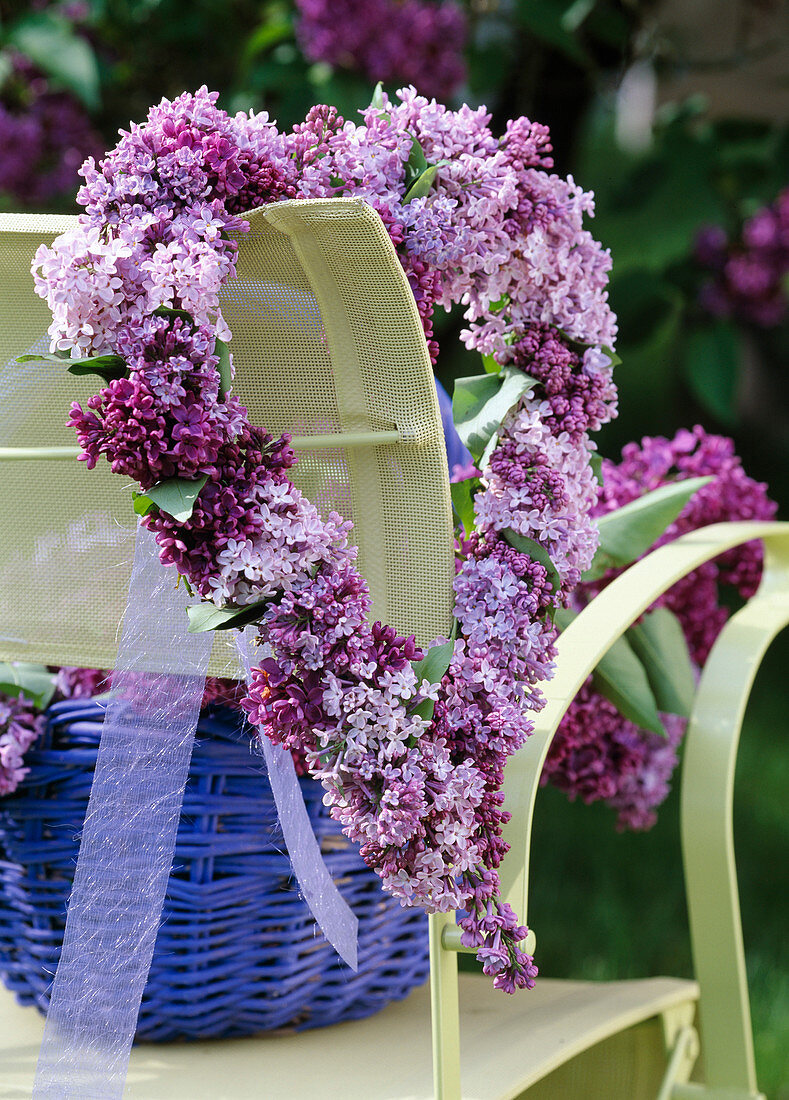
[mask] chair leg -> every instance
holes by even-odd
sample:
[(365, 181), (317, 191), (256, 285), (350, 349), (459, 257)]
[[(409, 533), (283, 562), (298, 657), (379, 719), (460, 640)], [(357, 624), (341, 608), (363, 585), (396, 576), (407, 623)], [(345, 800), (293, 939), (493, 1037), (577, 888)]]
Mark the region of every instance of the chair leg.
[(432, 1031), (434, 1094), (435, 1100), (461, 1100), (460, 1069), (459, 1008), (457, 953), (444, 948), (442, 940), (443, 928), (455, 925), (455, 913), (432, 914), (429, 918), (431, 1017)]
[(657, 1096), (657, 1100), (676, 1100), (677, 1094), (674, 1088), (679, 1084), (685, 1084), (689, 1078), (699, 1054), (699, 1041), (697, 1031), (690, 1025), (684, 1025), (678, 1032), (664, 1078)]

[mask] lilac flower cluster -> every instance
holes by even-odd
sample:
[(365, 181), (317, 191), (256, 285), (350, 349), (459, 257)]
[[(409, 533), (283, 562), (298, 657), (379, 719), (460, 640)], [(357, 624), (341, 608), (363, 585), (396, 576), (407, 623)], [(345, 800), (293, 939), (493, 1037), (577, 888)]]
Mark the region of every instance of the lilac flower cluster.
[(786, 316), (789, 302), (785, 282), (789, 269), (789, 188), (780, 193), (773, 204), (762, 209), (744, 222), (739, 239), (731, 240), (720, 226), (709, 226), (699, 234), (696, 244), (696, 259), (714, 275), (701, 290), (701, 304), (715, 316), (733, 317), (760, 327), (776, 327)]
[(0, 796), (12, 793), (30, 769), (25, 768), (23, 760), (24, 754), (43, 732), (43, 718), (36, 710), (32, 702), (21, 694), (17, 697), (0, 694)]
[[(771, 520), (778, 506), (768, 495), (766, 484), (754, 481), (746, 474), (730, 438), (707, 433), (698, 425), (691, 430), (682, 429), (670, 440), (660, 437), (645, 437), (640, 444), (630, 443), (623, 448), (621, 462), (603, 462), (603, 483), (595, 513), (605, 514), (664, 484), (688, 478), (713, 475), (714, 480), (697, 491), (680, 514), (655, 543), (656, 547), (702, 526), (726, 521)], [(761, 574), (762, 545), (757, 541), (734, 549), (690, 574), (671, 589), (658, 601), (658, 605), (668, 607), (680, 619), (694, 662), (701, 667), (728, 616), (720, 603), (719, 585), (733, 587), (744, 600), (756, 593)]]
[(429, 96), (450, 99), (467, 75), (463, 54), (467, 33), (466, 17), (462, 6), (453, 0), (320, 0), (295, 0), (299, 16), (296, 33), (305, 55), (310, 61), (321, 61), (334, 66), (358, 71), (373, 82), (414, 84)]
[(69, 698), (89, 698), (108, 690), (111, 685), (111, 673), (100, 670), (80, 667), (64, 666), (57, 669), (55, 682), (56, 688), (56, 697)]
[(618, 811), (617, 829), (647, 830), (655, 824), (657, 817), (655, 810), (666, 798), (670, 789), (669, 782), (677, 763), (677, 749), (685, 730), (685, 720), (675, 715), (663, 715), (666, 738), (642, 729), (623, 717), (614, 705), (594, 689), (590, 680), (583, 685), (567, 712), (553, 740), (543, 769), (542, 782), (548, 782), (566, 792), (572, 801), (578, 796), (587, 804), (601, 800)]
[(545, 405), (539, 409), (543, 422), (555, 436), (565, 432), (575, 440), (583, 433), (597, 430), (616, 416), (616, 389), (612, 381), (609, 357), (597, 348), (573, 348), (570, 342), (556, 330), (545, 324), (535, 324), (505, 351), (506, 359), (540, 382), (545, 395)]
[[(17, 697), (0, 693), (0, 796), (11, 794), (30, 770), (24, 766), (24, 754), (43, 734), (46, 720), (43, 712), (22, 693)], [(51, 702), (74, 698), (90, 698), (111, 689), (112, 673), (90, 668), (63, 666), (53, 672), (55, 690)], [(206, 681), (201, 708), (216, 704), (240, 709), (242, 690), (237, 682), (209, 676)]]
[[(24, 754), (43, 734), (45, 726), (44, 714), (31, 699), (22, 692), (17, 697), (0, 693), (0, 796), (12, 793), (30, 770), (24, 766)], [(54, 689), (53, 702), (68, 698), (91, 696), (105, 688), (105, 673), (92, 669), (64, 667), (54, 671)]]
[(353, 551), (347, 548), (346, 566), (306, 581), (288, 595), (263, 623), (272, 654), (255, 670), (246, 708), (254, 722), (265, 727), (274, 740), (305, 752), (310, 772), (320, 778), (327, 790), (326, 800), (348, 836), (360, 844), (363, 857), (378, 873), (387, 889), (407, 902), (444, 910), (456, 909), (463, 901), (456, 882), (457, 875), (476, 864), (478, 856), (474, 835), (475, 816), (485, 779), (471, 760), (454, 760), (440, 728), (414, 712), (417, 705), (437, 693), (437, 685), (421, 684), (411, 663), (422, 658), (412, 639), (399, 638), (391, 628), (366, 622), (370, 593), (352, 565)]
[[(550, 747), (542, 779), (587, 802), (602, 800), (618, 811), (617, 828), (648, 829), (656, 822), (655, 810), (667, 795), (685, 722), (673, 715), (664, 716), (667, 739), (642, 730), (622, 717), (614, 706), (593, 689), (590, 679), (570, 706)], [(665, 484), (692, 477), (712, 475), (715, 479), (695, 493), (676, 520), (656, 542), (655, 547), (707, 524), (727, 521), (772, 519), (777, 505), (768, 498), (766, 486), (751, 479), (745, 473), (729, 438), (708, 434), (699, 426), (690, 431), (680, 430), (671, 441), (658, 436), (625, 446), (620, 463), (603, 461), (604, 482), (594, 514), (606, 514)], [(702, 667), (729, 614), (719, 592), (722, 586), (733, 588), (744, 600), (755, 593), (761, 573), (762, 547), (758, 541), (734, 549), (694, 571), (671, 588), (655, 605), (668, 607), (680, 620), (694, 665)], [(582, 585), (575, 596), (585, 603), (617, 574), (613, 571), (600, 583)]]
[(24, 206), (40, 206), (77, 189), (79, 167), (88, 155), (100, 156), (102, 144), (82, 106), (68, 93), (54, 90), (45, 76), (25, 57), (10, 51), (10, 68), (0, 88), (0, 147), (3, 152), (0, 162), (0, 192), (6, 192)]
[[(493, 137), (485, 109), (451, 111), (406, 89), (364, 112), (361, 124), (344, 122), (331, 107), (316, 107), (291, 134), (280, 134), (264, 115), (227, 117), (203, 89), (153, 109), (145, 125), (134, 126), (100, 167), (86, 164), (81, 225), (36, 256), (36, 286), (53, 308), (52, 346), (121, 356), (127, 370), (71, 416), (89, 466), (101, 455), (144, 488), (172, 475), (207, 478), (188, 521), (177, 522), (162, 511), (147, 515), (165, 564), (173, 564), (203, 596), (220, 606), (258, 604), (262, 646), (243, 707), (268, 736), (300, 756), (326, 789), (331, 810), (394, 895), (433, 910), (463, 909), (464, 936), (505, 991), (534, 984), (534, 962), (517, 947), (527, 933), (500, 895), (497, 867), (505, 850), (501, 785), (504, 763), (533, 729), (527, 712), (544, 703), (538, 685), (552, 674), (554, 631), (548, 611), (567, 596), (594, 554), (592, 447), (586, 432), (614, 414), (609, 346), (616, 331), (604, 288), (611, 260), (580, 224), (592, 198), (552, 173), (547, 130), (524, 119), (509, 123), (503, 138)], [(440, 685), (421, 678), (415, 642), (367, 620), (370, 597), (348, 544), (350, 525), (334, 514), (323, 519), (286, 477), (295, 459), (286, 437), (276, 442), (252, 425), (234, 398), (220, 392), (215, 338), (230, 339), (219, 309), (218, 288), (234, 272), (236, 245), (226, 232), (245, 228), (239, 213), (264, 201), (351, 193), (379, 211), (410, 281), (433, 356), (431, 320), (434, 305), (466, 304), (466, 344), (522, 366), (537, 360), (536, 385), (507, 415), (475, 501), (476, 530), (460, 545), (455, 589), (458, 635)], [(415, 142), (438, 172), (426, 196), (410, 197)], [(553, 570), (509, 542), (531, 539), (553, 562)]]
[[(430, 341), (429, 319), (436, 302), (447, 307), (462, 300), (470, 326), (463, 335), (466, 345), (510, 361), (510, 347), (538, 325), (548, 333), (560, 329), (586, 349), (567, 376), (574, 425), (560, 421), (548, 403), (552, 397), (561, 416), (559, 385), (542, 384), (515, 409), (499, 430), (500, 441), (475, 502), (479, 539), (468, 542), (456, 583), (456, 613), (461, 635), (436, 705), (434, 725), (448, 723), (447, 736), (461, 758), (477, 760), (487, 783), (476, 816), (482, 861), (459, 884), (466, 896), (463, 924), (467, 942), (492, 953), (484, 964), (502, 989), (532, 982), (532, 965), (516, 948), (523, 929), (499, 897), (496, 869), (502, 855), (500, 778), (506, 757), (521, 745), (533, 726), (523, 708), (543, 705), (536, 685), (551, 674), (553, 629), (545, 614), (545, 568), (526, 557), (531, 572), (517, 573), (500, 536), (508, 528), (541, 544), (560, 573), (560, 589), (549, 602), (562, 601), (591, 561), (597, 535), (589, 517), (595, 497), (587, 432), (612, 416), (614, 409), (611, 362), (602, 345), (613, 342), (616, 329), (605, 291), (610, 258), (581, 226), (582, 214), (591, 211), (591, 198), (552, 174), (548, 130), (523, 118), (509, 124), (502, 140), (491, 134), (487, 112), (464, 107), (454, 113), (407, 90), (398, 93), (399, 101), (363, 111), (364, 126), (338, 125), (323, 133), (319, 156), (305, 165), (298, 191), (308, 196), (326, 194), (338, 178), (346, 182), (341, 190), (362, 197), (378, 210), (398, 249)], [(447, 162), (429, 199), (403, 203), (404, 177), (415, 135), (429, 163)]]
[(207, 327), (194, 325), (179, 318), (151, 317), (134, 326), (125, 323), (117, 332), (116, 352), (124, 357), (129, 368), (129, 376), (116, 379), (89, 400), (87, 411), (75, 402), (69, 420), (87, 457), (87, 466), (92, 469), (99, 455), (107, 455), (113, 471), (133, 478), (145, 489), (164, 479), (179, 476), (193, 479), (205, 474), (216, 476), (224, 443), (241, 435), (245, 414), (236, 397), (219, 398), (218, 356), (213, 353), (214, 337)]

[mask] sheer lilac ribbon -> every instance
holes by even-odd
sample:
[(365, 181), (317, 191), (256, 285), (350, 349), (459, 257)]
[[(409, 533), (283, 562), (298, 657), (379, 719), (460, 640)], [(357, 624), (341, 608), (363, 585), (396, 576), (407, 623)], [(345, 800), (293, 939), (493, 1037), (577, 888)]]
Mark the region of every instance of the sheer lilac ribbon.
[[(144, 985), (148, 976), (174, 852), (178, 824), (213, 637), (212, 633), (188, 634), (185, 628), (185, 594), (174, 587), (172, 571), (162, 569), (153, 535), (139, 527), (127, 607), (69, 905), (62, 952), (53, 986), (33, 1092), (34, 1100), (121, 1100)], [(357, 922), (328, 873), (306, 811), (290, 754), (262, 738), (263, 750), (286, 844), (305, 899), (331, 944), (354, 970), (357, 956)], [(239, 644), (249, 677), (248, 646)]]
[(173, 571), (162, 569), (153, 535), (139, 527), (126, 613), (69, 904), (62, 952), (54, 981), (33, 1092), (34, 1100), (120, 1100), (142, 995), (149, 970), (174, 853), (175, 841), (213, 636), (185, 632), (185, 592), (175, 589)]
[[(340, 893), (325, 864), (303, 800), (291, 753), (281, 746), (272, 744), (265, 734), (261, 732), (260, 741), (286, 847), (303, 896), (323, 933), (341, 957), (353, 970), (357, 971), (358, 920)], [(237, 634), (237, 646), (248, 683), (251, 676), (250, 645), (256, 633), (253, 627)]]

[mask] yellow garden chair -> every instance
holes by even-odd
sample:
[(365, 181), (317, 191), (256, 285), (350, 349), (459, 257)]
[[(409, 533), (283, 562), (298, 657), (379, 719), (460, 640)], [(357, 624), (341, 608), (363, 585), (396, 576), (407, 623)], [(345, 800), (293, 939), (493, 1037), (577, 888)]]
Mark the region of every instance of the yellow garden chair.
[[(558, 723), (575, 692), (612, 643), (661, 593), (704, 561), (755, 537), (764, 540), (767, 561), (760, 591), (726, 626), (706, 666), (687, 735), (682, 790), (682, 834), (696, 981), (663, 978), (601, 983), (539, 979), (536, 988), (511, 998), (492, 989), (491, 979), (456, 971), (460, 940), (453, 913), (430, 918), (431, 985), (367, 1020), (296, 1034), (133, 1049), (125, 1096), (140, 1098), (411, 1100), (515, 1100), (670, 1100), (756, 1100), (756, 1086), (731, 834), (732, 785), (740, 723), (759, 660), (774, 636), (789, 620), (789, 525), (739, 522), (700, 530), (654, 552), (615, 581), (573, 622), (560, 639), (557, 669), (532, 738), (507, 766), (510, 851), (501, 869), (507, 896), (525, 923), (531, 819), (543, 761)], [(292, 430), (301, 455), (294, 480), (317, 502), (353, 517), (361, 567), (371, 586), (375, 615), (425, 643), (449, 629), (452, 603), (451, 511), (441, 430), (428, 355), (412, 295), (378, 215), (354, 200), (278, 203), (250, 216), (251, 234), (242, 240), (237, 280), (226, 288), (223, 307), (232, 331), (238, 390), (254, 422), (274, 432)], [(110, 667), (128, 576), (131, 507), (108, 470), (83, 471), (64, 421), (69, 401), (92, 392), (91, 383), (64, 374), (41, 387), (35, 413), (14, 417), (11, 387), (1, 453), (4, 488), (0, 504), (0, 658)], [(36, 246), (69, 226), (71, 219), (0, 215), (0, 275), (9, 321), (2, 330), (1, 363), (36, 345), (49, 322), (46, 308), (33, 294), (28, 265)], [(8, 993), (0, 996), (0, 1098), (29, 1097), (43, 1024), (35, 1010), (19, 1008)], [(101, 590), (102, 602), (57, 631), (63, 621), (58, 588), (31, 583), (30, 561), (43, 560), (45, 567), (85, 592)], [(216, 642), (210, 671), (227, 674), (235, 659), (226, 642)], [(92, 521), (73, 532), (83, 514)]]

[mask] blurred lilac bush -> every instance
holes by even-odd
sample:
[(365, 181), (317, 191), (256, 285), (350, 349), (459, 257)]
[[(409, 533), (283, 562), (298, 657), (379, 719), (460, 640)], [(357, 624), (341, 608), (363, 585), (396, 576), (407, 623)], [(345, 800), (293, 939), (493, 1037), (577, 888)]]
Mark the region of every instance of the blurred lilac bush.
[(450, 0), (294, 0), (297, 11), (296, 36), (307, 59), (359, 72), (371, 82), (412, 84), (425, 96), (445, 100), (453, 96), (466, 77), (466, 66), (463, 52), (466, 45), (467, 21), (462, 5)]
[[(666, 737), (643, 730), (623, 717), (609, 700), (595, 690), (590, 677), (572, 703), (555, 736), (544, 767), (543, 780), (588, 803), (602, 800), (617, 811), (617, 828), (640, 830), (651, 828), (657, 820), (656, 809), (667, 797), (686, 720), (675, 715), (664, 715)], [(655, 437), (626, 445), (619, 463), (603, 460), (603, 482), (595, 511), (598, 516), (609, 513), (662, 486), (693, 477), (712, 475), (714, 479), (696, 492), (676, 520), (654, 544), (659, 546), (701, 526), (724, 521), (772, 519), (777, 509), (764, 484), (747, 477), (731, 440), (696, 427), (691, 431), (682, 429), (671, 439)], [(729, 614), (721, 590), (731, 589), (743, 600), (754, 594), (760, 580), (762, 559), (761, 542), (741, 546), (698, 568), (671, 588), (655, 605), (669, 608), (680, 623), (695, 667), (702, 667)], [(581, 602), (587, 602), (620, 572), (611, 570), (602, 580), (582, 586)]]
[(71, 93), (55, 88), (46, 75), (20, 53), (5, 54), (7, 74), (0, 88), (0, 190), (25, 207), (42, 206), (76, 190), (78, 183), (78, 169), (87, 157), (101, 155), (103, 144), (82, 104)]
[(786, 318), (789, 293), (786, 280), (789, 273), (789, 187), (780, 193), (774, 203), (763, 208), (745, 221), (738, 236), (731, 238), (721, 226), (706, 226), (697, 236), (695, 253), (697, 261), (713, 274), (701, 289), (700, 300), (703, 307), (716, 317), (729, 317), (764, 328), (777, 326)]

